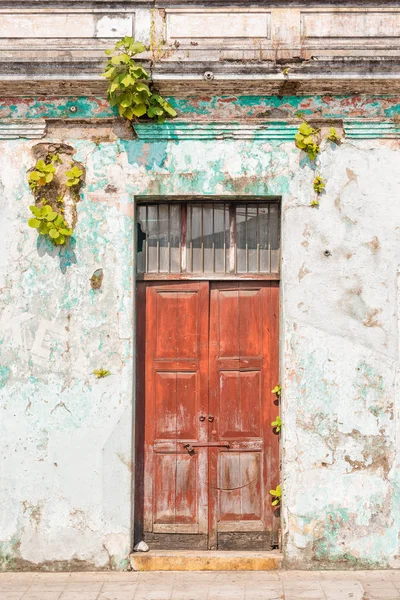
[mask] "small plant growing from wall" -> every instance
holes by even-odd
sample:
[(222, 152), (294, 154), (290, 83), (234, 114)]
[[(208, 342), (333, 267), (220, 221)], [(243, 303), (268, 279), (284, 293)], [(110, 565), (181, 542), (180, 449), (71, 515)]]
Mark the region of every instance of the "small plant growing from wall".
[(312, 127), (305, 121), (303, 121), (300, 126), (297, 133), (295, 135), (295, 142), (297, 147), (307, 153), (308, 157), (311, 161), (315, 161), (316, 158), (320, 151), (320, 147), (318, 138), (319, 130)]
[(275, 420), (271, 423), (271, 426), (275, 429), (276, 433), (280, 433), (282, 426), (282, 421), (280, 417), (281, 416), (277, 416)]
[(37, 230), (40, 236), (49, 240), (55, 245), (60, 246), (66, 244), (73, 234), (77, 218), (76, 204), (79, 199), (79, 191), (83, 184), (84, 168), (81, 164), (70, 159), (75, 151), (72, 147), (64, 144), (55, 144), (41, 143), (33, 148), (33, 152), (37, 159), (35, 165), (28, 173), (28, 182), (36, 203), (30, 206), (30, 210), (33, 216), (28, 220), (28, 225)]
[(73, 228), (69, 228), (63, 217), (56, 212), (47, 204), (45, 199), (41, 199), (43, 204), (41, 207), (30, 205), (30, 210), (34, 216), (28, 220), (28, 225), (32, 228), (37, 229), (39, 234), (44, 236), (48, 236), (51, 241), (57, 245), (63, 245), (73, 232)]
[(94, 370), (93, 373), (98, 379), (104, 378), (111, 375), (111, 372), (108, 370), (101, 368), (102, 369)]
[(319, 176), (316, 176), (313, 182), (313, 188), (317, 195), (315, 199), (311, 202), (311, 206), (319, 206), (319, 198), (325, 189), (326, 183), (322, 176), (318, 175)]
[(56, 168), (53, 163), (53, 161), (47, 162), (46, 163), (43, 159), (39, 159), (36, 164), (34, 168), (29, 175), (29, 184), (32, 190), (35, 190), (39, 187), (43, 187), (52, 182)]
[(146, 51), (146, 47), (141, 43), (128, 36), (117, 42), (114, 48), (105, 51), (109, 57), (103, 76), (110, 81), (107, 92), (110, 105), (118, 107), (119, 116), (132, 120), (143, 117), (147, 117), (161, 123), (167, 118), (174, 118), (177, 113), (167, 101), (158, 94), (152, 92), (147, 82), (150, 78), (149, 73), (135, 60), (135, 56)]
[(271, 393), (276, 394), (277, 397), (280, 397), (281, 393), (281, 387), (280, 385), (276, 385), (271, 391)]
[(335, 127), (331, 126), (329, 130), (329, 132), (326, 139), (338, 145), (341, 144), (341, 139), (336, 130)]
[(282, 490), (280, 485), (279, 485), (274, 489), (270, 490), (270, 494), (273, 498), (272, 503), (271, 501), (272, 506), (280, 506), (282, 495)]
[(67, 187), (75, 187), (79, 185), (83, 172), (79, 167), (71, 165), (71, 170), (66, 172), (65, 174), (67, 179), (66, 182)]

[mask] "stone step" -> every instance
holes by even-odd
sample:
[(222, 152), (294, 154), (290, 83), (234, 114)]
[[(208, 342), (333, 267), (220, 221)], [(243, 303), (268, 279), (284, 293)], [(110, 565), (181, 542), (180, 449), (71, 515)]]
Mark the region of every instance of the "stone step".
[(131, 564), (133, 571), (256, 571), (276, 570), (280, 568), (282, 559), (282, 555), (277, 551), (254, 552), (252, 551), (198, 551), (154, 550), (146, 553), (139, 552), (135, 552), (130, 555)]

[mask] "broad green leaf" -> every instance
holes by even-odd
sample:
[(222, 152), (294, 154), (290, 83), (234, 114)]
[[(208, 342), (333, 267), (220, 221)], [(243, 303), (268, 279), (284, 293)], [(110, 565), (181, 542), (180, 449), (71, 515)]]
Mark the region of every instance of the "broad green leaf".
[(41, 179), (42, 175), (38, 171), (34, 171), (30, 173), (29, 178), (30, 181), (39, 181)]
[(38, 216), (40, 213), (40, 209), (37, 207), (33, 205), (32, 205), (29, 207), (32, 213), (36, 216)]
[(126, 93), (121, 97), (120, 104), (122, 107), (126, 108), (130, 107), (132, 103), (132, 99), (131, 94)]
[(155, 117), (156, 116), (160, 116), (164, 113), (163, 112), (162, 108), (155, 106), (151, 106), (147, 111), (147, 115), (151, 118)]
[[(135, 84), (135, 80), (130, 74), (126, 74), (128, 75), (125, 75), (121, 82), (125, 87), (129, 87), (131, 85)], [(113, 91), (112, 86), (113, 88), (114, 83), (111, 87), (111, 91)], [(116, 89), (115, 87), (114, 89)], [(117, 86), (118, 88), (118, 85)]]
[(142, 92), (146, 94), (147, 96), (151, 96), (151, 93), (149, 88), (146, 84), (142, 83), (138, 83), (136, 86), (136, 89), (138, 92)]
[(53, 173), (47, 173), (45, 177), (45, 181), (46, 183), (50, 183), (53, 179)]
[(146, 112), (146, 105), (143, 103), (144, 104), (140, 104), (132, 108), (132, 110), (133, 114), (137, 117), (139, 117), (143, 116)]
[(275, 506), (279, 504), (279, 500), (277, 499), (272, 502), (272, 506)]
[(143, 67), (139, 66), (133, 70), (132, 73), (134, 76), (134, 77), (142, 79), (147, 79), (149, 78), (149, 74)]
[(130, 47), (130, 52), (132, 52), (132, 54), (138, 54), (146, 51), (146, 47), (140, 42), (133, 42)]
[(315, 132), (314, 131), (313, 129), (308, 123), (304, 122), (300, 125), (299, 130), (299, 131), (301, 134), (306, 136), (311, 134)]
[(48, 234), (48, 230), (49, 231), (47, 223), (43, 223), (43, 221), (38, 229), (40, 234), (44, 235)]
[(107, 56), (109, 56), (113, 54), (114, 50), (115, 49), (107, 49), (104, 51)]
[(176, 117), (177, 116), (177, 112), (174, 109), (170, 104), (166, 102), (163, 106), (164, 109), (167, 114), (172, 117)]
[(70, 172), (71, 172), (74, 177), (80, 177), (83, 173), (84, 172), (80, 169), (75, 165), (76, 166), (73, 166)]
[(121, 57), (124, 55), (118, 54), (120, 55), (116, 55), (111, 58), (111, 63), (114, 65), (118, 65), (124, 62), (123, 58)]
[(57, 215), (57, 213), (55, 212), (51, 212), (50, 214), (46, 215), (46, 221), (54, 221), (56, 219)]
[(41, 223), (41, 221), (37, 219), (33, 218), (30, 218), (28, 221), (28, 225), (32, 228), (36, 228), (36, 229), (40, 227)]
[(55, 239), (59, 237), (60, 235), (60, 234), (57, 229), (50, 229), (49, 234), (51, 238)]
[(60, 234), (67, 236), (71, 236), (73, 232), (73, 230), (72, 229), (60, 228), (59, 230)]
[(132, 120), (134, 115), (133, 111), (131, 107), (125, 109), (124, 115), (128, 120)]
[(40, 159), (37, 161), (36, 168), (37, 169), (41, 171), (44, 171), (46, 167), (46, 163), (41, 159)]

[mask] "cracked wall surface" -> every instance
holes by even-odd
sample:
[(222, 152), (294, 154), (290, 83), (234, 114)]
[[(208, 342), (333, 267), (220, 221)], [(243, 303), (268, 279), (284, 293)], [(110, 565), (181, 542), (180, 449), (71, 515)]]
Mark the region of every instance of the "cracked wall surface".
[[(134, 261), (133, 224), (135, 195), (236, 195), (279, 196), (282, 200), (281, 366), (282, 422), (283, 550), (288, 567), (399, 567), (400, 509), (398, 395), (400, 212), (398, 208), (400, 139), (345, 139), (341, 145), (324, 144), (319, 167), (328, 184), (317, 208), (310, 208), (314, 171), (291, 140), (282, 142), (257, 139), (163, 140), (151, 142), (114, 135), (107, 111), (87, 98), (85, 118), (104, 116), (104, 124), (50, 124), (45, 142), (70, 144), (75, 150), (74, 159), (85, 166), (86, 176), (77, 205), (77, 224), (70, 248), (39, 250), (36, 232), (26, 226), (32, 197), (25, 174), (32, 165), (33, 140), (0, 141), (3, 168), (0, 172), (2, 235), (0, 242), (0, 423), (1, 469), (0, 564), (3, 569), (125, 568), (131, 542), (132, 450)], [(396, 114), (400, 97), (310, 99), (309, 108), (322, 117), (316, 106), (343, 119), (351, 106), (352, 116), (363, 118)], [(267, 110), (296, 112), (302, 99), (253, 98), (246, 118), (258, 119)], [(211, 121), (222, 118), (221, 98), (175, 102), (188, 121), (193, 108)], [(10, 112), (28, 111), (33, 120), (52, 108), (37, 100), (10, 103)], [(244, 114), (250, 103), (233, 100), (228, 110)], [(98, 381), (91, 372), (103, 367), (113, 374)], [(62, 113), (75, 99), (58, 100), (55, 110)]]

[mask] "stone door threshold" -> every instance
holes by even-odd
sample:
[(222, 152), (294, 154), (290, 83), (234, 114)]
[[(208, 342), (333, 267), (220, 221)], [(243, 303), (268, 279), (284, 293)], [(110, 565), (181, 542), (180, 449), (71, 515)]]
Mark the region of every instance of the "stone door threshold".
[(254, 552), (250, 551), (198, 551), (154, 550), (146, 553), (136, 552), (130, 555), (131, 566), (134, 571), (261, 571), (276, 570), (280, 568), (282, 560), (282, 555), (277, 551)]

